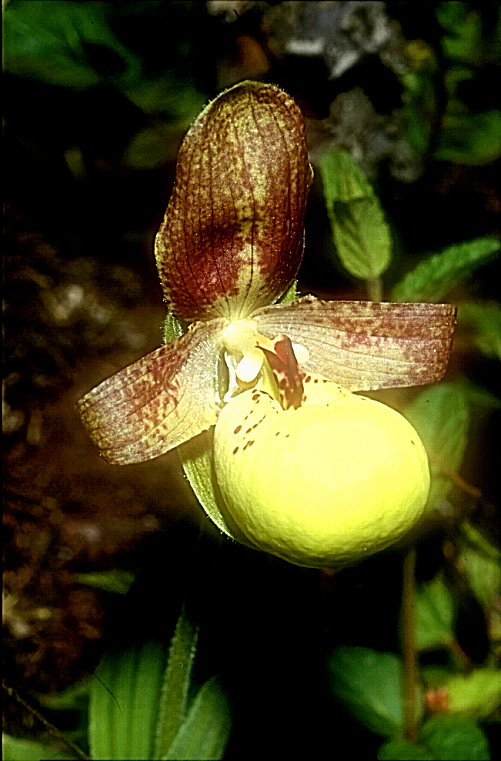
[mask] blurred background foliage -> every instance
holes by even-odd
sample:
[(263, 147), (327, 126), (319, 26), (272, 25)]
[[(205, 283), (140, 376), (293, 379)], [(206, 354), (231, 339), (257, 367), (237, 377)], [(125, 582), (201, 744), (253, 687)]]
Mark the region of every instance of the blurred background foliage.
[[(234, 670), (228, 686), (238, 710), (226, 757), (300, 754), (310, 758), (341, 742), (369, 758), (381, 744), (381, 716), (373, 718), (366, 698), (361, 725), (338, 707), (343, 684), (360, 684), (353, 650), (387, 672), (366, 650), (399, 653), (398, 614), (401, 589), (400, 556), (390, 551), (338, 574), (305, 571), (221, 541), (206, 523), (181, 474), (176, 452), (149, 463), (116, 470), (102, 463), (79, 424), (73, 405), (91, 386), (160, 344), (164, 313), (152, 255), (152, 241), (169, 199), (179, 141), (205, 102), (223, 88), (248, 77), (280, 84), (296, 98), (306, 118), (310, 157), (317, 171), (307, 213), (307, 243), (299, 290), (330, 298), (366, 298), (365, 287), (342, 267), (331, 231), (320, 169), (334, 150), (348, 155), (371, 184), (384, 213), (393, 244), (382, 297), (405, 293), (406, 275), (437, 251), (477, 238), (501, 237), (501, 114), (498, 84), (501, 66), (501, 15), (499, 3), (415, 2), (78, 2), (70, 0), (7, 0), (3, 3), (5, 172), (6, 176), (4, 295), (5, 354), (3, 392), (5, 487), (5, 676), (8, 687), (5, 715), (7, 730), (20, 737), (58, 740), (29, 705), (87, 747), (81, 716), (89, 698), (78, 688), (59, 704), (46, 698), (94, 671), (105, 641), (137, 641), (151, 635), (169, 641), (186, 588), (198, 587), (202, 625), (194, 679), (199, 686), (219, 670)], [(456, 410), (459, 419), (468, 398), (468, 421), (439, 516), (420, 539), (416, 574), (422, 594), (422, 668), (428, 667), (428, 715), (444, 710), (440, 690), (458, 664), (466, 675), (499, 657), (499, 559), (492, 547), (499, 543), (499, 370), (501, 326), (499, 255), (466, 258), (460, 277), (440, 297), (460, 304), (458, 328), (447, 383), (432, 396), (436, 410)], [(500, 749), (495, 729), (500, 709), (490, 703), (482, 709), (492, 749)], [(454, 611), (446, 622), (430, 615), (429, 595), (443, 606), (452, 594)], [(395, 392), (388, 400), (422, 415), (412, 391)], [(458, 523), (457, 515), (472, 517), (476, 527)], [(334, 682), (325, 681), (326, 656)]]

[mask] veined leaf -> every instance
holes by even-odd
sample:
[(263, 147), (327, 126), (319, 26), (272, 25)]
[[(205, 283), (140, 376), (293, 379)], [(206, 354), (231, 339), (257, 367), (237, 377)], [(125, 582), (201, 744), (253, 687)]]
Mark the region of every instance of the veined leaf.
[(371, 280), (381, 275), (387, 268), (391, 260), (392, 242), (390, 230), (384, 218), (384, 214), (377, 198), (373, 197), (360, 199), (349, 203), (336, 202), (330, 215), (333, 236), (337, 251), (343, 265), (350, 274), (361, 279)]
[(488, 740), (481, 728), (472, 720), (460, 716), (448, 715), (437, 715), (426, 721), (422, 728), (418, 739), (428, 747), (433, 754), (434, 758), (444, 761), (489, 761), (490, 757)]
[(444, 685), (447, 691), (448, 699), (448, 712), (456, 713), (476, 719), (481, 719), (490, 715), (501, 703), (501, 670), (491, 667), (476, 670), (467, 675), (461, 674), (455, 674), (447, 679)]
[[(393, 654), (377, 652), (368, 648), (341, 646), (334, 650), (327, 663), (331, 677), (330, 688), (343, 705), (359, 722), (372, 731), (386, 737), (398, 735), (402, 730), (404, 725), (402, 681), (403, 675), (401, 658)], [(422, 711), (422, 704), (419, 687), (416, 703), (420, 715)]]
[(430, 582), (422, 585), (417, 589), (415, 616), (415, 645), (418, 650), (449, 645), (454, 637), (452, 629), (454, 617), (454, 602), (451, 594), (442, 577), (437, 576)]
[(458, 325), (465, 327), (471, 332), (474, 342), (477, 347), (483, 354), (501, 359), (501, 306), (494, 302), (487, 303), (467, 302), (462, 302), (458, 307)]
[(324, 156), (320, 164), (320, 169), (323, 182), (326, 205), (330, 220), (334, 242), (339, 256), (345, 269), (353, 276), (367, 280), (372, 280), (382, 274), (390, 264), (392, 245), (391, 234), (379, 202), (372, 187), (361, 170), (346, 152), (335, 149)]
[(416, 429), (430, 456), (430, 467), (432, 478), (430, 493), (428, 500), (428, 509), (432, 510), (446, 497), (453, 484), (449, 472), (459, 472), (466, 446), (470, 415), (467, 398), (461, 383), (447, 382), (426, 388), (405, 410), (404, 415)]
[(477, 267), (485, 264), (492, 255), (501, 248), (500, 242), (489, 238), (478, 238), (470, 241), (450, 246), (440, 253), (435, 254), (419, 264), (400, 281), (393, 289), (391, 300), (398, 302), (437, 302), (444, 298), (456, 283), (462, 278), (468, 275)]
[(486, 540), (475, 527), (465, 521), (461, 524), (461, 531), (458, 543), (458, 552), (457, 565), (459, 570), (465, 575), (472, 590), (479, 602), (484, 608), (489, 609), (495, 599), (501, 592), (501, 552)]
[(327, 207), (329, 208), (337, 201), (347, 204), (357, 200), (374, 197), (374, 191), (361, 169), (346, 151), (335, 149), (325, 154), (320, 163), (320, 168)]

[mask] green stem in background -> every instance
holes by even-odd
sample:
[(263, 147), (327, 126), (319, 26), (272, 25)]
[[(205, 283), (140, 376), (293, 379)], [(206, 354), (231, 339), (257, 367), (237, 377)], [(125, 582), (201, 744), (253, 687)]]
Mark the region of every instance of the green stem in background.
[(428, 459), (434, 464), (447, 476), (461, 489), (479, 501), (482, 497), (482, 493), (480, 489), (468, 483), (457, 473), (444, 462), (441, 458), (427, 448)]
[(418, 672), (417, 653), (415, 646), (415, 581), (416, 549), (413, 544), (406, 552), (403, 563), (402, 619), (403, 678), (404, 718), (404, 736), (411, 741), (415, 741), (417, 736), (417, 725), (416, 718), (417, 714), (416, 705)]
[(198, 636), (199, 626), (195, 625), (187, 613), (185, 605), (183, 605), (171, 643), (166, 671), (160, 699), (154, 757), (158, 759), (166, 757), (185, 717), (189, 685)]
[(366, 281), (369, 300), (373, 301), (378, 302), (382, 301), (383, 297), (383, 288), (381, 276), (377, 276), (373, 278)]

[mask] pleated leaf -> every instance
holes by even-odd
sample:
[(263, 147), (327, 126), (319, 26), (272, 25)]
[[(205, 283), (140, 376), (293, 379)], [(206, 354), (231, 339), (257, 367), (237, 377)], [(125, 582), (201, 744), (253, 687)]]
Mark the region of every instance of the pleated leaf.
[(108, 651), (102, 658), (91, 686), (89, 710), (89, 741), (92, 757), (105, 761), (122, 761), (132, 759), (148, 761), (152, 760), (155, 734), (166, 655), (163, 643), (149, 642), (141, 646), (135, 645), (117, 652)]

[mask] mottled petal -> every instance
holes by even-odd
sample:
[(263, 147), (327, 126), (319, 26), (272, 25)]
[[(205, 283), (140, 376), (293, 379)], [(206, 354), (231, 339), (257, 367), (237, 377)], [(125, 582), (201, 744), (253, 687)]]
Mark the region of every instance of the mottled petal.
[(420, 303), (404, 304), (358, 301), (324, 301), (307, 296), (291, 304), (260, 309), (253, 317), (260, 332), (269, 338), (283, 332), (295, 342), (308, 348), (309, 356), (302, 369), (318, 373), (352, 391), (411, 386), (435, 382), (441, 379), (446, 371), (455, 324), (456, 309), (453, 305)]
[(155, 243), (157, 265), (166, 301), (171, 311), (184, 320), (204, 320), (220, 316), (233, 320), (248, 316), (254, 309), (274, 302), (284, 293), (294, 279), (302, 259), (305, 204), (313, 173), (308, 162), (303, 119), (300, 110), (291, 97), (275, 86), (252, 82), (244, 82), (225, 91), (204, 110), (187, 134), (179, 152), (173, 192)]
[(79, 401), (77, 407), (88, 433), (107, 462), (121, 465), (144, 461), (163, 454), (207, 429), (216, 422), (219, 406), (216, 390), (216, 378), (220, 344), (225, 325), (223, 320), (215, 320), (208, 323), (194, 323), (185, 335), (152, 352), (102, 383)]
[(272, 351), (265, 347), (261, 347), (267, 359), (269, 365), (275, 377), (281, 401), (282, 407), (287, 410), (292, 407), (296, 409), (300, 406), (303, 399), (304, 390), (302, 381), (302, 377), (290, 338), (285, 335), (279, 335), (274, 342), (274, 350)]

